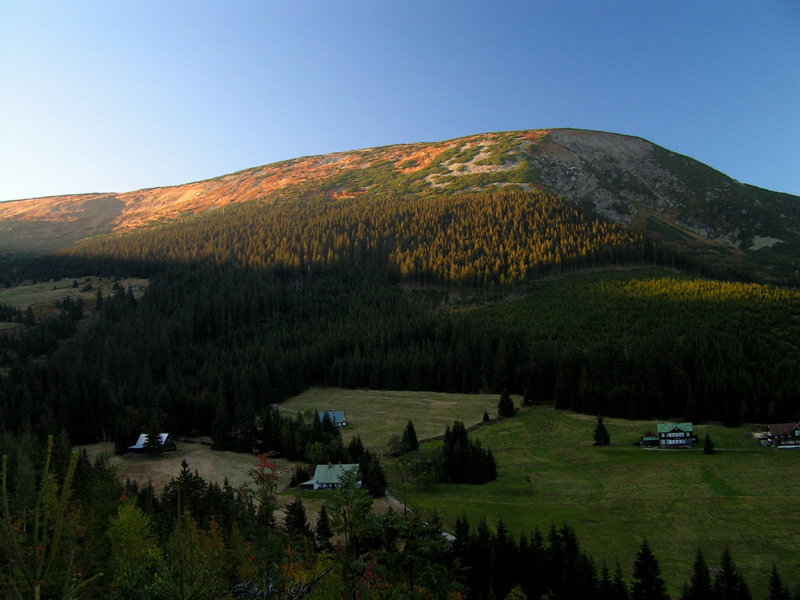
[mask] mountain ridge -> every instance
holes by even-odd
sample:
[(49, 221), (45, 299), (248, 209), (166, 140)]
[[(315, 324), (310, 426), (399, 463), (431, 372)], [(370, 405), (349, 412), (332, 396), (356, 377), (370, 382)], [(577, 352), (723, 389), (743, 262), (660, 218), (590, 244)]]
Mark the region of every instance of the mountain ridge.
[(295, 158), (181, 185), (150, 188), (121, 193), (78, 194), (12, 201), (0, 205), (0, 251), (47, 251), (67, 246), (83, 239), (151, 227), (226, 206), (260, 198), (270, 202), (316, 199), (340, 200), (368, 194), (394, 194), (426, 197), (434, 194), (506, 188), (545, 191), (575, 202), (589, 202), (607, 219), (633, 227), (679, 249), (726, 268), (741, 268), (771, 280), (794, 275), (800, 266), (794, 257), (800, 254), (800, 198), (743, 184), (689, 157), (683, 156), (636, 136), (575, 129), (542, 129), (476, 134), (443, 141), (400, 144)]

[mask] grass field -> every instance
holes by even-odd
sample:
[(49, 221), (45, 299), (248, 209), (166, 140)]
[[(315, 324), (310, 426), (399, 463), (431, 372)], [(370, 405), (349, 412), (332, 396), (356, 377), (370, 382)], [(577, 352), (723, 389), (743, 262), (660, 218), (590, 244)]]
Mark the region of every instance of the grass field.
[(484, 515), (491, 526), (501, 518), (514, 531), (532, 531), (536, 526), (546, 534), (551, 524), (569, 523), (576, 531), (584, 548), (598, 560), (605, 560), (612, 566), (618, 559), (628, 575), (643, 537), (647, 537), (674, 595), (688, 578), (696, 549), (701, 547), (710, 565), (716, 565), (726, 543), (757, 597), (765, 596), (768, 573), (774, 560), (785, 580), (797, 586), (800, 557), (796, 552), (795, 533), (800, 525), (800, 491), (793, 485), (800, 462), (800, 452), (765, 449), (746, 435), (747, 429), (726, 429), (715, 425), (697, 426), (701, 442), (708, 431), (718, 450), (711, 456), (701, 450), (673, 450), (643, 449), (629, 445), (647, 430), (655, 430), (655, 421), (636, 422), (606, 419), (612, 442), (609, 447), (594, 447), (591, 441), (595, 418), (542, 407), (524, 409), (517, 417), (471, 433), (493, 452), (498, 462), (498, 480), (482, 486), (444, 485), (409, 490), (409, 505), (439, 509), (450, 526), (457, 515), (465, 512), (474, 524)]
[[(755, 426), (729, 429), (714, 425), (700, 425), (696, 429), (701, 441), (708, 432), (717, 449), (714, 455), (704, 455), (702, 449), (661, 451), (630, 446), (647, 430), (655, 430), (656, 421), (605, 420), (613, 442), (607, 447), (593, 447), (591, 439), (596, 418), (543, 407), (523, 408), (517, 416), (470, 433), (493, 451), (498, 463), (498, 480), (482, 486), (454, 485), (413, 486), (407, 491), (410, 506), (434, 508), (444, 515), (448, 529), (457, 515), (465, 512), (474, 524), (484, 516), (492, 527), (500, 517), (513, 532), (540, 530), (545, 534), (551, 525), (567, 523), (575, 529), (584, 548), (596, 559), (614, 565), (618, 560), (628, 576), (643, 537), (648, 538), (674, 597), (689, 576), (696, 548), (702, 548), (710, 565), (715, 566), (726, 543), (731, 548), (735, 561), (748, 580), (755, 598), (765, 597), (768, 573), (774, 560), (785, 581), (796, 587), (800, 582), (800, 556), (795, 550), (795, 533), (800, 527), (800, 492), (794, 484), (800, 464), (800, 452), (764, 449), (747, 434), (763, 429)], [(499, 396), (330, 389), (311, 389), (281, 405), (281, 411), (288, 414), (318, 410), (346, 410), (350, 424), (342, 430), (345, 441), (358, 434), (367, 446), (385, 454), (388, 438), (400, 433), (411, 418), (421, 439), (438, 435), (456, 418), (470, 425), (479, 422), (485, 410), (494, 417)], [(235, 486), (245, 481), (254, 456), (213, 451), (207, 445), (179, 443), (179, 453), (155, 459), (139, 456), (113, 457), (122, 478), (152, 479), (158, 488), (177, 475), (183, 458), (208, 481), (230, 480)], [(325, 493), (289, 490), (282, 497), (282, 506), (302, 496), (312, 523), (329, 494)], [(384, 460), (391, 494), (402, 497), (393, 458)], [(287, 482), (292, 464), (279, 460)], [(375, 510), (383, 511), (390, 505), (383, 498), (375, 503)], [(430, 442), (422, 448), (433, 448), (440, 442)]]
[[(113, 443), (102, 443), (85, 446), (91, 459), (102, 453), (109, 455), (111, 464), (116, 468), (119, 478), (123, 480), (127, 478), (143, 483), (150, 480), (158, 491), (172, 479), (179, 475), (182, 461), (186, 460), (191, 470), (196, 471), (207, 481), (222, 484), (226, 477), (232, 486), (239, 487), (248, 480), (247, 471), (254, 466), (257, 461), (254, 455), (212, 450), (206, 439), (204, 444), (198, 440), (187, 444), (180, 436), (177, 440), (178, 450), (155, 457), (142, 454), (129, 454), (122, 456), (113, 455)], [(277, 459), (277, 463), (283, 469), (282, 478), (287, 484), (290, 478), (290, 465), (288, 461)]]
[[(120, 480), (132, 479), (142, 484), (148, 481), (152, 482), (157, 493), (168, 483), (179, 475), (182, 461), (185, 459), (191, 471), (196, 471), (208, 482), (215, 482), (221, 485), (226, 478), (234, 488), (250, 482), (248, 471), (256, 465), (257, 459), (254, 455), (248, 454), (211, 450), (209, 438), (188, 441), (179, 437), (177, 441), (178, 451), (166, 453), (158, 457), (130, 454), (119, 456), (113, 455), (113, 444), (109, 442), (84, 446), (91, 460), (102, 454), (109, 456)], [(329, 498), (327, 493), (302, 492), (293, 491), (280, 495), (276, 515), (277, 522), (282, 522), (284, 515), (283, 509), (298, 495), (302, 496), (310, 523), (315, 523), (321, 507)], [(285, 459), (275, 458), (273, 460), (280, 469), (280, 488), (285, 491), (290, 481), (294, 465)], [(374, 506), (375, 510), (382, 512), (391, 506), (387, 499), (376, 499)]]
[[(55, 282), (51, 281), (17, 286), (0, 290), (0, 301), (10, 304), (23, 311), (29, 306), (35, 307), (50, 304), (69, 296), (74, 299), (81, 297), (89, 306), (94, 307), (97, 290), (102, 288), (104, 296), (112, 293), (113, 279), (96, 277), (84, 277), (78, 279), (78, 287), (73, 287), (74, 279), (63, 279)], [(147, 280), (141, 279), (128, 279), (119, 282), (121, 286), (134, 285), (147, 285)], [(134, 292), (135, 297), (140, 297), (141, 292)]]
[(485, 411), (492, 417), (496, 416), (499, 395), (475, 395), (422, 392), (357, 390), (346, 390), (334, 388), (312, 388), (278, 406), (283, 414), (295, 414), (299, 411), (311, 419), (314, 411), (331, 410), (343, 410), (347, 414), (348, 426), (342, 429), (342, 436), (345, 442), (359, 435), (364, 445), (373, 450), (385, 451), (387, 442), (392, 435), (401, 435), (409, 420), (413, 421), (417, 435), (420, 440), (442, 434), (447, 424), (452, 424), (454, 420), (460, 420), (468, 426), (480, 422)]

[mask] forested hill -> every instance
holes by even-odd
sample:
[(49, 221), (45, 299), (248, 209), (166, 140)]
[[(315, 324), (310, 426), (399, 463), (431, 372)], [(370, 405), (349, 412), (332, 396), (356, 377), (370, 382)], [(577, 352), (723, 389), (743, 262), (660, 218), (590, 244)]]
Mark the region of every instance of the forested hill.
[(438, 194), (503, 188), (541, 191), (563, 197), (567, 202), (591, 202), (599, 215), (660, 240), (716, 267), (733, 268), (772, 279), (792, 277), (800, 267), (800, 198), (742, 184), (704, 165), (639, 138), (584, 130), (555, 129), (474, 135), (442, 142), (398, 145), (290, 160), (190, 184), (125, 193), (87, 194), (0, 203), (0, 250), (48, 251), (65, 247), (85, 238), (132, 231), (177, 221), (233, 204), (261, 199), (266, 204), (329, 200), (348, 200), (391, 193), (398, 198), (426, 199)]
[[(474, 136), (444, 143), (400, 146), (291, 161), (172, 190), (13, 203), (0, 206), (5, 249), (34, 234), (53, 252), (0, 254), (0, 282), (8, 286), (35, 281), (48, 289), (48, 306), (0, 303), (0, 445), (9, 450), (8, 475), (15, 504), (6, 504), (6, 530), (25, 537), (25, 527), (10, 526), (9, 509), (33, 532), (36, 445), (55, 433), (61, 447), (112, 439), (117, 452), (126, 452), (142, 432), (211, 437), (216, 449), (277, 454), (291, 461), (360, 463), (366, 488), (379, 495), (386, 489), (373, 455), (360, 442), (343, 447), (330, 422), (281, 415), (275, 405), (313, 386), (521, 395), (525, 404), (542, 403), (589, 414), (640, 419), (777, 423), (800, 419), (800, 289), (787, 285), (798, 264), (798, 199), (744, 186), (702, 165), (637, 139), (596, 133), (560, 130)], [(266, 557), (258, 572), (269, 573), (285, 548), (307, 547), (295, 556), (314, 558), (313, 544), (276, 536), (269, 495), (237, 495), (230, 486), (207, 486), (185, 464), (179, 479), (157, 496), (152, 486), (120, 490), (99, 482), (115, 479), (101, 458), (95, 464), (96, 478), (85, 456), (74, 475), (84, 524), (68, 536), (84, 549), (73, 554), (81, 574), (114, 573), (97, 584), (108, 590), (120, 586), (122, 567), (107, 568), (110, 540), (130, 538), (119, 523), (129, 505), (159, 516), (161, 542), (187, 534), (213, 550), (215, 566), (226, 543), (247, 569), (219, 578), (218, 596), (241, 578), (258, 577), (250, 544)], [(578, 542), (569, 527), (552, 528), (546, 542), (537, 531), (516, 550), (500, 524), (492, 535), (484, 520), (473, 535), (466, 520), (459, 524), (453, 548), (424, 554), (426, 565), (450, 556), (457, 564), (490, 564), (470, 548), (493, 548), (492, 557), (520, 556), (539, 571), (518, 566), (508, 571), (535, 573), (526, 584), (531, 596), (595, 597), (592, 593), (560, 591), (567, 579), (609, 592), (609, 572), (578, 556)], [(371, 533), (333, 551), (340, 556), (366, 557), (385, 540), (419, 540), (419, 534), (389, 525), (382, 532), (370, 525)], [(780, 285), (707, 278), (729, 270), (756, 280), (760, 274), (782, 280)], [(188, 490), (186, 529), (171, 528), (182, 489)], [(152, 563), (185, 564), (171, 549), (162, 556), (153, 544)], [(510, 577), (498, 577), (497, 597), (508, 597)], [(580, 578), (552, 566), (584, 564)], [(127, 580), (132, 598), (147, 587), (134, 577)], [(430, 540), (444, 544), (437, 521), (430, 521)], [(474, 583), (474, 598), (494, 594), (484, 583)], [(198, 538), (190, 517), (216, 537)], [(258, 466), (249, 473), (270, 487)], [(400, 556), (388, 545), (379, 556)], [(73, 565), (71, 550), (58, 564)]]
[(144, 276), (172, 265), (228, 266), (274, 274), (290, 274), (308, 283), (325, 274), (338, 274), (347, 269), (370, 269), (424, 284), (512, 285), (575, 268), (627, 263), (677, 259), (629, 228), (597, 217), (591, 205), (578, 205), (538, 192), (490, 192), (441, 195), (422, 200), (390, 195), (383, 197), (366, 196), (348, 200), (272, 204), (255, 201), (158, 228), (83, 243), (60, 253), (57, 263), (78, 271), (124, 269)]
[[(548, 402), (586, 412), (633, 417), (689, 417), (724, 421), (790, 419), (798, 415), (797, 384), (800, 371), (800, 298), (796, 290), (751, 284), (714, 284), (686, 274), (675, 284), (678, 269), (696, 273), (693, 263), (626, 227), (598, 216), (590, 203), (575, 204), (540, 192), (499, 191), (432, 196), (422, 200), (387, 194), (348, 199), (277, 203), (249, 202), (148, 230), (86, 242), (47, 258), (7, 264), (3, 276), (47, 279), (94, 274), (144, 277), (151, 283), (139, 301), (123, 290), (98, 292), (95, 322), (75, 331), (81, 312), (64, 309), (59, 319), (42, 319), (29, 309), (21, 336), (0, 338), (0, 366), (8, 369), (0, 381), (0, 421), (6, 429), (47, 433), (64, 427), (74, 443), (112, 436), (121, 448), (133, 443), (143, 428), (211, 434), (219, 447), (248, 448), (271, 435), (255, 431), (256, 414), (312, 385), (469, 392), (509, 390), (535, 402)], [(633, 271), (638, 287), (617, 276), (592, 284), (592, 269), (635, 268), (670, 267), (670, 272)]]

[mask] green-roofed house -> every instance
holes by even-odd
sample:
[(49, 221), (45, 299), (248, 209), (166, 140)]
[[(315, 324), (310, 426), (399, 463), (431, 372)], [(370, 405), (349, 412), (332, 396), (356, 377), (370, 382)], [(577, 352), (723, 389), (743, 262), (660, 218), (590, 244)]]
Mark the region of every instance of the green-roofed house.
[(693, 431), (693, 426), (692, 422), (674, 423), (661, 423), (657, 425), (657, 432), (659, 440), (659, 447), (664, 448), (681, 448), (686, 447), (691, 448), (697, 441), (697, 437)]
[(346, 472), (356, 470), (356, 485), (361, 487), (361, 474), (359, 464), (344, 464), (340, 463), (336, 464), (329, 463), (326, 465), (317, 465), (313, 478), (310, 480), (300, 484), (300, 489), (311, 489), (315, 490), (328, 489), (335, 489), (339, 487), (342, 477)]

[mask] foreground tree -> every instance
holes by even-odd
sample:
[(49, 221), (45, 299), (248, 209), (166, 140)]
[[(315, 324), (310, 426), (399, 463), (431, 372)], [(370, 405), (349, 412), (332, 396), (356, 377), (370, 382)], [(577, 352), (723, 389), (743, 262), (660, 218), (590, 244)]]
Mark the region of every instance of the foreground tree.
[(631, 589), (632, 590), (631, 597), (635, 600), (669, 600), (664, 580), (663, 580), (658, 562), (652, 552), (646, 539), (644, 539), (636, 558), (633, 568), (633, 579)]
[(107, 535), (111, 543), (111, 564), (116, 597), (121, 599), (146, 600), (152, 597), (150, 584), (162, 558), (162, 553), (152, 529), (150, 517), (146, 514), (132, 501), (127, 501), (119, 509), (118, 514), (112, 519)]
[(773, 562), (772, 570), (769, 577), (768, 586), (768, 593), (767, 600), (791, 600), (791, 596), (787, 588), (783, 583), (781, 578), (774, 563)]
[(744, 579), (741, 575), (733, 559), (729, 548), (726, 546), (722, 554), (719, 569), (715, 577), (714, 586), (715, 596), (727, 600), (751, 600), (751, 595), (748, 587)]
[(275, 525), (274, 513), (277, 508), (277, 498), (279, 478), (279, 467), (270, 459), (268, 454), (258, 454), (258, 462), (247, 472), (254, 488), (247, 488), (247, 493), (258, 507), (257, 517), (258, 525), (263, 531), (267, 542), (270, 537), (270, 531)]
[(339, 555), (343, 578), (348, 594), (355, 600), (358, 594), (358, 586), (369, 566), (366, 554), (366, 542), (375, 526), (377, 517), (371, 513), (373, 500), (368, 493), (357, 484), (357, 473), (354, 469), (343, 472), (340, 481), (340, 487), (336, 489), (331, 506), (331, 522), (335, 532), (343, 536), (344, 549)]
[(693, 571), (689, 583), (685, 586), (681, 596), (681, 600), (705, 600), (713, 596), (713, 586), (710, 571), (706, 562), (700, 549), (698, 548), (693, 566)]
[(318, 547), (320, 551), (328, 551), (332, 550), (331, 540), (333, 537), (333, 533), (327, 508), (327, 506), (323, 504), (320, 510), (314, 531), (314, 536)]
[(228, 585), (224, 575), (226, 551), (222, 533), (212, 518), (208, 531), (201, 531), (194, 520), (188, 513), (184, 512), (176, 521), (174, 529), (168, 541), (166, 557), (154, 577), (153, 588), (156, 597), (165, 600), (199, 600), (209, 598), (224, 598)]
[(60, 490), (51, 466), (53, 447), (53, 437), (49, 436), (48, 440), (43, 469), (33, 512), (16, 519), (11, 512), (7, 484), (7, 456), (2, 456), (2, 486), (0, 490), (2, 505), (2, 517), (0, 523), (3, 545), (10, 560), (10, 567), (7, 572), (7, 581), (14, 598), (21, 600), (26, 597), (40, 600), (43, 588), (55, 584), (59, 574), (63, 576), (64, 597), (73, 598), (100, 574), (76, 585), (72, 580), (71, 568), (74, 549), (68, 548), (66, 562), (60, 552), (63, 534), (71, 517), (70, 505), (71, 487), (79, 455), (72, 452)]
[(308, 522), (304, 505), (299, 497), (287, 507), (284, 522), (284, 526), (288, 535), (293, 539), (302, 539), (312, 536), (312, 531)]

